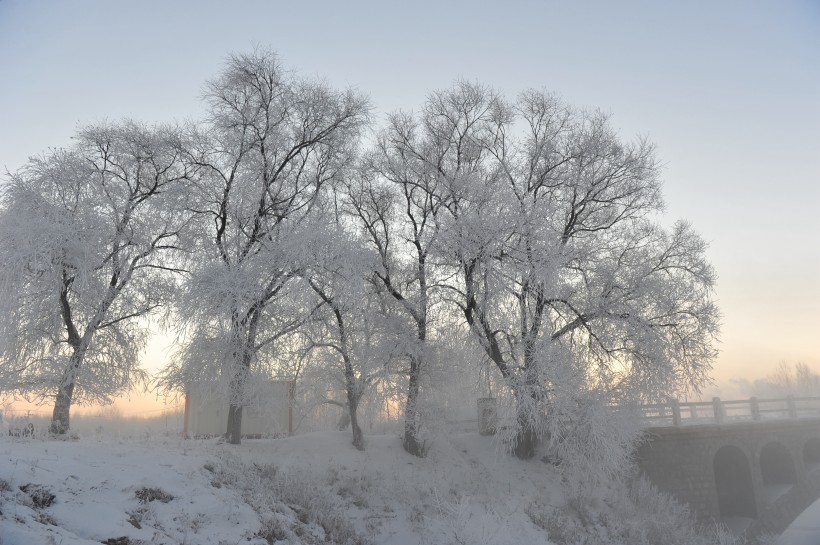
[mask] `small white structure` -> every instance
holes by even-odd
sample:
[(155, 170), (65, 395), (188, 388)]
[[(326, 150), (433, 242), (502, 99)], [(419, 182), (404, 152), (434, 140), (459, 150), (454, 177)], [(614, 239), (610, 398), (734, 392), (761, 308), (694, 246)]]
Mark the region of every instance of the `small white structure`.
[[(272, 437), (293, 433), (293, 426), (292, 402), (293, 398), (293, 380), (267, 380), (256, 383), (251, 400), (243, 407), (241, 436), (249, 438)], [(214, 394), (212, 388), (202, 384), (191, 384), (186, 389), (183, 433), (187, 437), (213, 437), (225, 435), (227, 430), (228, 408), (228, 397), (224, 395)]]

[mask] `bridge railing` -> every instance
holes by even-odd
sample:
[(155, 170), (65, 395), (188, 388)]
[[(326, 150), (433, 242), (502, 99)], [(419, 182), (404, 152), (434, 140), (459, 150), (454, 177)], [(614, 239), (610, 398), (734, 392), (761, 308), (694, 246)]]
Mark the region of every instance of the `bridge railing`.
[(682, 402), (672, 398), (668, 403), (640, 405), (641, 416), (651, 424), (660, 426), (669, 425), (675, 426), (714, 423), (790, 419), (815, 416), (820, 416), (820, 397), (800, 397), (788, 396), (784, 398), (760, 398), (754, 397), (742, 400), (722, 400), (716, 396), (710, 401)]

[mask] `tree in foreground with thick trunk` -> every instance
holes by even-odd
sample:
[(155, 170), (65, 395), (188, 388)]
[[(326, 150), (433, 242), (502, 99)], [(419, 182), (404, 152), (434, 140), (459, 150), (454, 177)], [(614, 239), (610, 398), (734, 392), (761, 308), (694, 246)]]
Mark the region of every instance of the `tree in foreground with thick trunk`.
[(352, 91), (338, 92), (322, 82), (297, 77), (283, 68), (273, 53), (258, 51), (231, 57), (221, 74), (207, 85), (205, 97), (209, 107), (208, 120), (192, 128), (180, 146), (188, 164), (198, 169), (198, 185), (190, 200), (201, 235), (191, 254), (191, 271), (178, 300), (178, 316), (183, 345), (178, 362), (166, 372), (162, 382), (173, 388), (183, 388), (191, 382), (212, 383), (229, 397), (227, 436), (230, 443), (240, 444), (242, 415), (248, 382), (261, 358), (275, 359), (275, 343), (294, 330), (311, 312), (287, 301), (290, 288), (303, 267), (303, 239), (311, 236), (310, 223), (314, 207), (351, 161), (361, 130), (368, 120), (369, 108), (366, 98)]
[(30, 161), (28, 165), (13, 175), (3, 190), (0, 205), (0, 288), (3, 292), (0, 314), (0, 382), (4, 390), (39, 400), (54, 398), (51, 432), (62, 435), (70, 429), (70, 407), (77, 402), (110, 403), (112, 396), (127, 390), (145, 377), (138, 360), (148, 332), (146, 320), (169, 301), (174, 282), (169, 273), (185, 221), (177, 206), (187, 173), (170, 143), (174, 136), (169, 129), (151, 129), (129, 122), (84, 128), (76, 138), (76, 145)]
[(716, 275), (704, 256), (705, 244), (684, 221), (667, 230), (656, 221), (662, 205), (658, 166), (653, 146), (643, 139), (624, 143), (611, 128), (608, 117), (600, 112), (576, 110), (550, 94), (530, 91), (488, 118), (476, 141), (486, 150), (491, 198), (464, 199), (455, 203), (451, 247), (460, 262), (461, 282), (454, 290), (468, 324), (515, 394), (517, 426), (514, 449), (518, 457), (532, 457), (539, 436), (550, 436), (555, 446), (582, 427), (582, 408), (660, 398), (704, 384), (710, 370), (720, 318), (711, 297)]

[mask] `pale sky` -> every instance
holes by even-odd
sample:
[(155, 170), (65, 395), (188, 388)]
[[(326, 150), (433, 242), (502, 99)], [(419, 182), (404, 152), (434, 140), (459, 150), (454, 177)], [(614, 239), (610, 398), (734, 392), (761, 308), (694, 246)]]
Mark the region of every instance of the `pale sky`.
[[(304, 74), (322, 76), (338, 87), (354, 87), (369, 94), (379, 114), (420, 106), (428, 91), (448, 87), (458, 78), (480, 81), (512, 96), (526, 88), (546, 88), (578, 106), (598, 107), (610, 113), (624, 138), (648, 134), (663, 161), (668, 223), (686, 217), (710, 244), (709, 256), (720, 277), (716, 295), (723, 314), (721, 354), (713, 372), (716, 380), (765, 378), (781, 361), (805, 363), (820, 373), (820, 35), (820, 0), (688, 2), (532, 1), (387, 2), (317, 1), (312, 2), (167, 0), (0, 0), (0, 169), (17, 170), (29, 156), (66, 144), (80, 124), (128, 116), (148, 122), (178, 120), (201, 113), (200, 91), (205, 80), (216, 75), (228, 52), (249, 51), (255, 44), (278, 51), (285, 65)], [(165, 352), (159, 346), (149, 357), (149, 370), (161, 366)]]

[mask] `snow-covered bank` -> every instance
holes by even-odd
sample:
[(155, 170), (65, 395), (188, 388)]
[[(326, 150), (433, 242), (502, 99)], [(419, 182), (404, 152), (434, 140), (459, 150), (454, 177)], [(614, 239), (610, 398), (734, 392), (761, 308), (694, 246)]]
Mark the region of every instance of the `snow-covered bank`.
[(606, 486), (583, 498), (568, 493), (576, 485), (554, 466), (537, 458), (525, 462), (503, 453), (495, 439), (468, 432), (438, 437), (426, 459), (406, 454), (397, 435), (368, 436), (364, 453), (353, 448), (347, 432), (319, 432), (278, 439), (247, 440), (237, 447), (216, 440), (198, 441), (158, 436), (139, 441), (95, 434), (75, 440), (0, 438), (0, 545), (60, 544), (65, 545), (193, 545), (276, 544), (415, 545), (624, 544), (700, 545), (733, 542), (726, 532), (697, 531), (685, 510), (644, 482)]
[[(202, 449), (190, 448), (180, 441), (169, 444), (145, 444), (126, 442), (14, 440), (0, 443), (0, 477), (3, 545), (20, 545), (59, 543), (63, 545), (86, 545), (124, 537), (149, 543), (235, 543), (258, 526), (257, 515), (232, 490), (213, 488), (202, 468), (210, 456)], [(137, 492), (159, 487), (175, 498), (167, 503), (140, 500)], [(39, 490), (40, 501), (30, 492)]]
[(406, 455), (397, 436), (370, 436), (366, 452), (357, 451), (349, 444), (349, 433), (326, 432), (275, 440), (245, 441), (239, 448), (213, 441), (154, 440), (146, 443), (88, 439), (68, 441), (14, 439), (0, 442), (2, 545), (119, 543), (219, 544), (228, 543), (322, 543), (331, 538), (348, 543), (406, 544), (411, 543), (545, 543), (548, 535), (528, 517), (529, 506), (560, 501), (560, 483), (548, 465), (538, 461), (523, 462), (499, 453), (493, 440), (473, 434), (458, 435), (440, 443), (425, 460)]
[(778, 539), (776, 545), (817, 545), (820, 541), (820, 500), (817, 500), (797, 517)]

